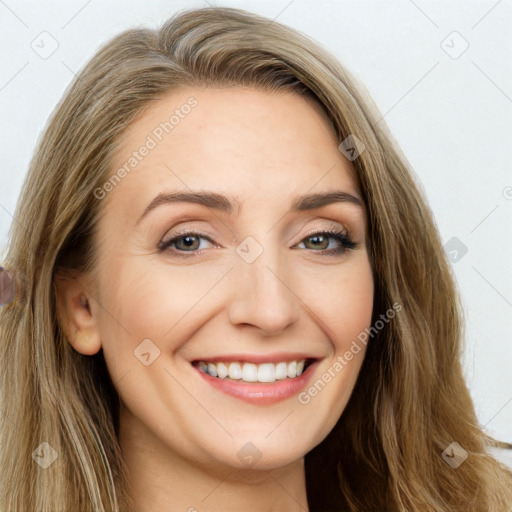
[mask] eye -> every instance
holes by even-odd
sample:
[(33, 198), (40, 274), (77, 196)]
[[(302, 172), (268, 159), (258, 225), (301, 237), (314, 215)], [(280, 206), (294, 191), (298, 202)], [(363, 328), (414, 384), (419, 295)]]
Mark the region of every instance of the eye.
[[(320, 245), (320, 251), (314, 251), (324, 255), (334, 256), (343, 254), (349, 250), (356, 248), (356, 244), (354, 243), (346, 232), (336, 229), (331, 229), (329, 230), (316, 232), (307, 236), (304, 240), (309, 241), (313, 240), (313, 245)], [(329, 243), (329, 239), (333, 239), (338, 242), (338, 246), (333, 248), (328, 249)], [(325, 246), (325, 242), (327, 242), (327, 246)]]
[[(351, 239), (347, 233), (336, 228), (315, 232), (307, 236), (303, 241), (313, 241), (313, 245), (321, 245), (313, 252), (318, 252), (322, 255), (332, 256), (341, 255), (357, 246)], [(208, 236), (202, 233), (194, 231), (186, 231), (177, 234), (168, 240), (162, 240), (157, 247), (160, 252), (169, 250), (174, 247), (173, 254), (179, 257), (187, 257), (202, 254), (202, 250), (206, 247), (200, 247), (200, 240), (206, 240), (212, 244), (214, 244), (213, 240)], [(333, 248), (329, 248), (329, 238), (338, 242), (338, 246)], [(327, 246), (324, 245), (327, 240)]]
[(186, 231), (178, 234), (172, 238), (167, 240), (163, 240), (159, 243), (158, 248), (161, 251), (167, 250), (174, 245), (178, 251), (173, 251), (179, 256), (187, 256), (179, 254), (179, 252), (188, 252), (194, 254), (200, 254), (201, 250), (198, 245), (198, 241), (201, 239), (207, 240), (212, 243), (214, 242), (207, 236), (198, 232), (192, 231)]

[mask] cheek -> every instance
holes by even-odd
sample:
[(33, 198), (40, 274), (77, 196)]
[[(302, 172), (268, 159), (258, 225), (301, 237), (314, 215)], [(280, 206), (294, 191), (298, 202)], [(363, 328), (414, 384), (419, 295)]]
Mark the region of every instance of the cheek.
[(316, 276), (308, 281), (309, 288), (303, 291), (304, 300), (315, 315), (317, 321), (324, 329), (332, 345), (332, 350), (338, 353), (346, 350), (353, 340), (371, 324), (374, 294), (374, 284), (371, 268), (366, 258), (361, 258), (361, 261), (356, 261), (352, 264), (321, 276)]
[(374, 283), (370, 265), (366, 257), (353, 261), (345, 266), (341, 265), (338, 271), (314, 280), (316, 293), (308, 295), (310, 308), (318, 317), (315, 321), (325, 329), (329, 340), (331, 352), (329, 357), (322, 361), (318, 368), (315, 376), (298, 396), (298, 400), (303, 416), (322, 418), (320, 423), (309, 422), (302, 432), (305, 437), (320, 442), (334, 426), (342, 414), (351, 395), (361, 368), (366, 351), (366, 344), (360, 341), (362, 333), (371, 326), (373, 307)]
[(160, 264), (152, 264), (142, 257), (120, 262), (107, 268), (104, 275), (105, 289), (102, 299), (105, 306), (102, 310), (100, 328), (103, 342), (107, 350), (120, 356), (123, 351), (129, 354), (145, 339), (150, 339), (161, 351), (171, 352), (181, 342), (189, 331), (198, 323), (207, 304), (211, 304), (206, 297), (209, 292), (226, 271), (226, 269), (209, 268), (207, 273), (194, 266), (173, 267)]

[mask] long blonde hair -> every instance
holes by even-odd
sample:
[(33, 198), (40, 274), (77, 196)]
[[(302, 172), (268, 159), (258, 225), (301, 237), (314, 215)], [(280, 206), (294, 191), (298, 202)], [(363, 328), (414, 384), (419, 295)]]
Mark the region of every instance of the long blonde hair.
[[(73, 349), (63, 333), (56, 314), (55, 275), (60, 268), (95, 270), (95, 228), (102, 203), (93, 194), (113, 173), (111, 161), (122, 133), (150, 104), (176, 88), (189, 86), (258, 87), (270, 92), (286, 90), (314, 98), (324, 110), (340, 142), (353, 133), (366, 147), (353, 163), (368, 212), (371, 262), (375, 281), (374, 318), (398, 302), (403, 310), (369, 342), (364, 363), (349, 403), (335, 427), (323, 442), (306, 455), (306, 481), (310, 510), (396, 511), (498, 511), (512, 506), (512, 472), (489, 455), (485, 445), (493, 442), (480, 428), (460, 365), (463, 320), (455, 283), (431, 213), (401, 153), (367, 93), (331, 55), (312, 40), (290, 28), (251, 13), (231, 8), (205, 8), (178, 13), (157, 30), (135, 28), (121, 33), (98, 51), (77, 77), (54, 112), (35, 153), (18, 204), (3, 265), (18, 276), (17, 300), (2, 309), (0, 328), (1, 429), (0, 434), (0, 504), (3, 511), (134, 511), (129, 495), (127, 473), (117, 439), (119, 398), (111, 381), (101, 351), (96, 356), (84, 356)], [(453, 440), (460, 444), (469, 456), (456, 470), (449, 466), (440, 455)], [(34, 462), (33, 453), (46, 441), (59, 457), (46, 470)]]

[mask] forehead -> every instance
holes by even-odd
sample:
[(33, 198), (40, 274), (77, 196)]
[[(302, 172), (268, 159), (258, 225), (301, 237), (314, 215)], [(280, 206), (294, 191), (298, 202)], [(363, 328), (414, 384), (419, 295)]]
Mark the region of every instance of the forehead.
[(272, 201), (283, 202), (288, 196), (339, 188), (349, 193), (358, 193), (357, 181), (352, 164), (339, 153), (336, 136), (325, 114), (319, 105), (311, 99), (289, 92), (272, 93), (258, 89), (240, 88), (217, 89), (183, 88), (172, 92), (149, 105), (142, 114), (126, 131), (120, 141), (111, 166), (113, 174), (123, 168), (122, 177), (107, 196), (108, 203), (125, 203), (125, 214), (129, 215), (135, 210), (140, 212), (155, 195), (165, 190), (180, 191), (203, 189), (216, 191), (258, 208)]

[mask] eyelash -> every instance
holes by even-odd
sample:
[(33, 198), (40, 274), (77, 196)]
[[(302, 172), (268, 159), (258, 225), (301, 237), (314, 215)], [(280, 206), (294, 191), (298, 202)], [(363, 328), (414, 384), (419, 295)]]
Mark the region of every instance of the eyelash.
[[(348, 251), (356, 248), (357, 244), (353, 242), (346, 232), (335, 229), (325, 229), (327, 230), (314, 232), (306, 236), (301, 242), (319, 235), (329, 235), (329, 238), (333, 238), (340, 242), (340, 246), (334, 249), (326, 249), (319, 251), (314, 251), (326, 256), (340, 256), (344, 254)], [(165, 241), (163, 240), (159, 243), (158, 248), (161, 253), (169, 249), (178, 239), (188, 236), (196, 236), (207, 239), (209, 242), (214, 243), (206, 234), (191, 230), (178, 233), (171, 239)], [(203, 249), (192, 251), (181, 251), (175, 252), (175, 256), (184, 258), (202, 255)]]

